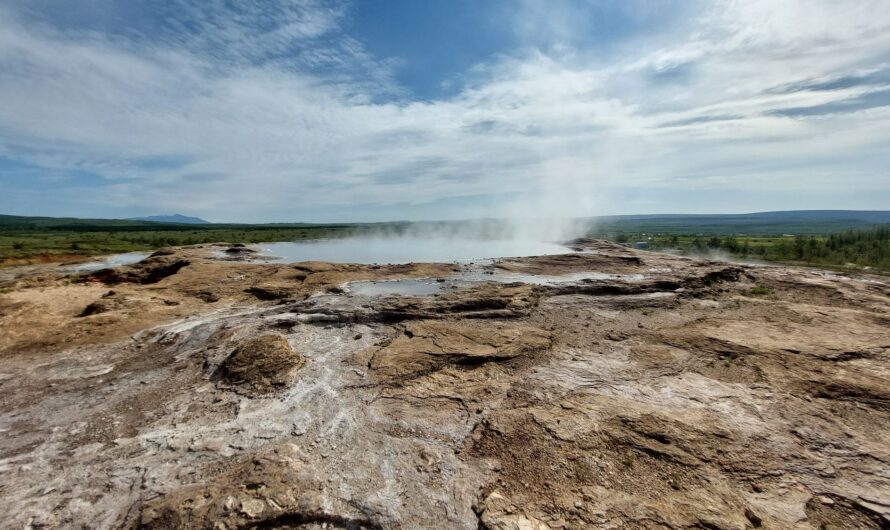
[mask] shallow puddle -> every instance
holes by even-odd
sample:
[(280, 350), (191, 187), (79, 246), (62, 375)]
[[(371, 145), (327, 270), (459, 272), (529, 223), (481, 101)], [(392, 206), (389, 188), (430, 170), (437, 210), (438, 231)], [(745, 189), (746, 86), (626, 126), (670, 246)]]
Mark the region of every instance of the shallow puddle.
[(149, 252), (132, 252), (107, 256), (99, 260), (81, 263), (64, 267), (65, 272), (89, 272), (137, 263), (149, 255)]
[(390, 296), (394, 295), (403, 296), (425, 296), (435, 294), (441, 292), (446, 286), (448, 282), (441, 282), (430, 279), (406, 279), (404, 280), (366, 281), (351, 282), (347, 285), (347, 289), (350, 294), (361, 296)]

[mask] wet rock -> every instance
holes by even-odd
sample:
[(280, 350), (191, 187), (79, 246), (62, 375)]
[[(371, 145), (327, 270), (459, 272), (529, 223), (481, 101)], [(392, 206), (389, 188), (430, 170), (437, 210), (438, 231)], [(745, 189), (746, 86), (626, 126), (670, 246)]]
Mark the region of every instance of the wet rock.
[(724, 267), (707, 273), (698, 281), (690, 282), (693, 283), (699, 283), (708, 286), (721, 282), (738, 282), (744, 271), (741, 267), (732, 266), (730, 267)]
[(163, 256), (150, 257), (134, 265), (112, 269), (105, 269), (88, 274), (84, 279), (95, 281), (99, 281), (106, 284), (127, 283), (153, 284), (175, 274), (190, 264), (189, 260), (161, 255)]
[(386, 297), (373, 301), (367, 306), (357, 307), (347, 299), (326, 300), (322, 303), (312, 298), (290, 306), (291, 311), (298, 314), (297, 320), (306, 323), (396, 323), (405, 321), (441, 319), (452, 317), (461, 317), (469, 319), (515, 319), (526, 315), (538, 304), (540, 291), (537, 287), (522, 284), (496, 284), (464, 289), (434, 297)]
[[(87, 305), (77, 316), (80, 317), (86, 317), (111, 312), (111, 311), (131, 309), (137, 305), (131, 300), (124, 296), (116, 295), (113, 291), (109, 291), (99, 299)], [(162, 300), (161, 303), (169, 306), (169, 300)]]
[(573, 253), (523, 258), (506, 259), (498, 262), (496, 266), (499, 270), (523, 274), (533, 274), (556, 275), (587, 271), (596, 271), (610, 273), (625, 273), (630, 272), (645, 265), (642, 259), (637, 255), (628, 251), (624, 250), (607, 254), (591, 253)]
[(201, 291), (197, 293), (196, 292), (195, 297), (207, 303), (214, 303), (219, 301), (220, 297), (216, 294), (210, 291)]
[(281, 300), (289, 298), (294, 295), (290, 290), (278, 287), (260, 286), (253, 286), (244, 291), (251, 294), (257, 298), (264, 301)]
[(240, 344), (222, 363), (216, 372), (215, 377), (226, 386), (250, 395), (259, 395), (266, 394), (289, 383), (293, 375), (305, 362), (303, 356), (294, 351), (285, 337), (277, 334), (268, 334), (249, 339)]
[(389, 297), (376, 309), (381, 321), (397, 322), (407, 320), (432, 319), (456, 316), (473, 319), (483, 319), (516, 318), (528, 314), (538, 303), (540, 296), (540, 289), (526, 284), (508, 284), (483, 285), (475, 288), (465, 289), (435, 297), (407, 298)]
[(292, 265), (293, 269), (301, 272), (310, 274), (335, 270), (342, 267), (337, 266), (337, 265), (325, 262), (320, 262), (310, 261), (308, 262), (302, 262)]
[(237, 244), (238, 245), (233, 245), (226, 249), (224, 252), (229, 255), (236, 255), (253, 254), (257, 252), (256, 250), (247, 247), (243, 245)]
[(110, 310), (109, 304), (104, 301), (99, 301), (88, 304), (78, 316), (83, 317), (104, 313)]
[(658, 280), (630, 283), (602, 280), (582, 280), (581, 282), (564, 285), (549, 286), (544, 288), (547, 293), (553, 295), (581, 294), (592, 296), (626, 296), (643, 295), (655, 293), (674, 293), (678, 288), (682, 287), (682, 283), (672, 280)]

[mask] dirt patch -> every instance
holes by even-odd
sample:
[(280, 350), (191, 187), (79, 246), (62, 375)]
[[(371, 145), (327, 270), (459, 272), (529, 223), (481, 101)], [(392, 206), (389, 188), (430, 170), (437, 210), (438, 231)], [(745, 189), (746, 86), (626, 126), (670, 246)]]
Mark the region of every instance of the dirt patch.
[(807, 517), (813, 525), (821, 530), (840, 530), (845, 529), (878, 530), (890, 527), (890, 522), (881, 518), (880, 514), (868, 509), (861, 503), (856, 503), (835, 495), (816, 495), (806, 505)]
[[(482, 515), (489, 528), (497, 528), (519, 515), (532, 521), (541, 521), (576, 528), (608, 523), (620, 525), (643, 514), (653, 524), (668, 527), (745, 527), (744, 502), (723, 485), (705, 480), (702, 468), (707, 464), (683, 448), (674, 426), (674, 434), (664, 433), (665, 421), (644, 417), (638, 419), (616, 418), (609, 422), (610, 427), (583, 426), (580, 412), (574, 407), (567, 412), (563, 409), (533, 409), (499, 415), (482, 424), (473, 434), (467, 457), (482, 459), (495, 459), (499, 464), (498, 480), (489, 487), (495, 488), (487, 498)], [(491, 495), (509, 499), (513, 511), (500, 509), (491, 514)], [(711, 489), (710, 510), (696, 504), (702, 489)], [(718, 505), (721, 516), (713, 513)]]
[(130, 528), (148, 530), (195, 530), (209, 528), (223, 528), (243, 530), (266, 530), (292, 528), (339, 528), (349, 530), (371, 530), (381, 528), (361, 513), (346, 506), (324, 506), (318, 492), (322, 484), (305, 465), (297, 448), (285, 445), (268, 449), (249, 459), (239, 459), (221, 473), (211, 471), (206, 484), (182, 488), (157, 501), (146, 504)]

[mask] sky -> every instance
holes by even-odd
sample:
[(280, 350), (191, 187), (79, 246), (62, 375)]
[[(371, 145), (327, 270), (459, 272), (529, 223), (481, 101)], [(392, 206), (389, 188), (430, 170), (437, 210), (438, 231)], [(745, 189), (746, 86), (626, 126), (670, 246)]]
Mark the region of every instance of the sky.
[(885, 0), (677, 0), (389, 0), (385, 1), (311, 0), (0, 0), (0, 214), (115, 218), (176, 212), (220, 222), (338, 222), (526, 216), (581, 216), (658, 213), (727, 213), (796, 209), (888, 209), (890, 205), (890, 11)]

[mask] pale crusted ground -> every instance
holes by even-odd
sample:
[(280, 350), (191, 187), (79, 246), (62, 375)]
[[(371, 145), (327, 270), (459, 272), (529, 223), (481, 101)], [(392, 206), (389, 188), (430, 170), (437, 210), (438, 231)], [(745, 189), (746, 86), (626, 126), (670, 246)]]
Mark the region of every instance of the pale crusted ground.
[[(628, 250), (602, 242), (585, 241), (589, 253), (502, 261), (494, 266), (412, 265), (379, 267), (320, 264), (276, 265), (214, 261), (204, 248), (174, 250), (132, 267), (78, 281), (37, 266), (0, 283), (0, 525), (4, 528), (678, 528), (887, 528), (890, 518), (890, 286), (880, 278), (850, 278), (786, 267), (744, 267)], [(365, 279), (455, 276), (528, 279), (523, 284), (465, 282), (434, 297), (361, 297), (343, 291), (344, 283)], [(571, 281), (532, 285), (534, 275), (566, 275)], [(769, 295), (751, 295), (755, 284), (769, 288)]]

